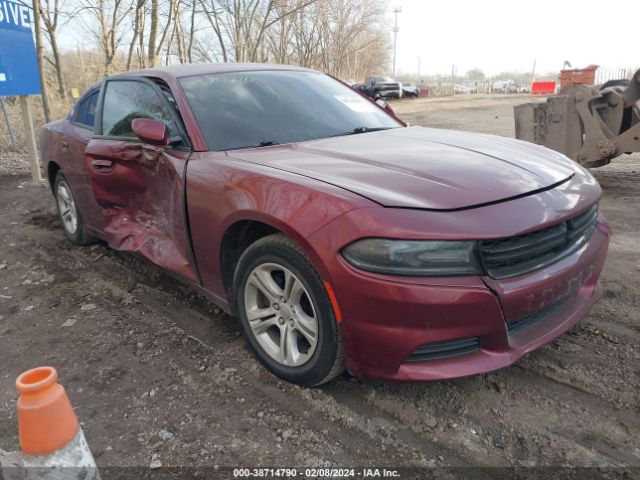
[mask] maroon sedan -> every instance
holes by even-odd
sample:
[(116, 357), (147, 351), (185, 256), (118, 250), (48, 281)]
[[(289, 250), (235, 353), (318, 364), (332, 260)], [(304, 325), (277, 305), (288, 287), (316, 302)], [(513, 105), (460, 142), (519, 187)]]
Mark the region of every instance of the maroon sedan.
[(186, 66), (126, 73), (108, 78), (85, 93), (66, 119), (47, 124), (41, 136), (41, 152), (67, 238), (81, 246), (100, 239), (116, 249), (138, 253), (198, 289), (237, 318), (252, 350), (269, 371), (291, 382), (312, 387), (328, 381), (345, 369), (356, 376), (398, 380), (440, 380), (485, 372), (506, 366), (557, 337), (583, 317), (602, 293), (597, 281), (605, 260), (610, 231), (597, 206), (602, 192), (595, 179), (583, 168), (562, 155), (542, 147), (502, 137), (407, 126), (386, 110), (329, 76), (297, 67), (228, 64)]

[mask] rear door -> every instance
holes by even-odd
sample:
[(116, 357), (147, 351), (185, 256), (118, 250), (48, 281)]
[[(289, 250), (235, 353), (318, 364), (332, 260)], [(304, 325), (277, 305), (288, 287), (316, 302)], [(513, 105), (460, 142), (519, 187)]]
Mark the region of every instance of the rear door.
[[(102, 234), (112, 248), (139, 253), (154, 263), (173, 272), (186, 279), (198, 283), (198, 277), (191, 250), (185, 212), (184, 175), (191, 148), (175, 102), (169, 88), (142, 77), (117, 77), (105, 81), (99, 102), (100, 106), (94, 135), (86, 148), (85, 161), (92, 193), (102, 212)], [(172, 144), (166, 148), (143, 143), (132, 131), (132, 121), (137, 118), (151, 118), (165, 122)]]
[(95, 88), (84, 95), (75, 106), (70, 120), (65, 126), (64, 137), (61, 136), (59, 161), (71, 186), (74, 196), (79, 207), (85, 223), (90, 229), (99, 229), (101, 222), (101, 210), (94, 198), (89, 182), (84, 160), (85, 150), (93, 135), (98, 101), (101, 89)]

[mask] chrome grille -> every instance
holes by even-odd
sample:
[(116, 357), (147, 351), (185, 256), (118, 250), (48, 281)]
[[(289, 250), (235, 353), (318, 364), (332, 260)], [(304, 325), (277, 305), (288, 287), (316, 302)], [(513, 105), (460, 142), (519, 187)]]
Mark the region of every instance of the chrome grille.
[(518, 275), (542, 268), (563, 258), (574, 252), (586, 243), (596, 228), (598, 212), (598, 207), (595, 205), (587, 211), (560, 224), (528, 234), (493, 240), (487, 240), (481, 241), (479, 247), (480, 257), (487, 272), (492, 278), (500, 279)]

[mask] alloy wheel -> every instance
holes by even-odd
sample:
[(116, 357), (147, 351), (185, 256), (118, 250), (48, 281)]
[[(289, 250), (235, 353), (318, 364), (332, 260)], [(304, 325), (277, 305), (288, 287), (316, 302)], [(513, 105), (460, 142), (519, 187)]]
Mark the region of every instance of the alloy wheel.
[(71, 236), (76, 232), (78, 220), (76, 206), (68, 184), (63, 180), (58, 183), (57, 194), (57, 200), (60, 214), (64, 227)]
[(318, 343), (319, 324), (315, 306), (311, 297), (301, 280), (290, 270), (276, 263), (263, 263), (253, 269), (246, 282), (244, 294), (244, 305), (247, 318), (251, 331), (260, 346), (275, 361), (285, 366), (296, 367), (304, 365), (312, 356)]

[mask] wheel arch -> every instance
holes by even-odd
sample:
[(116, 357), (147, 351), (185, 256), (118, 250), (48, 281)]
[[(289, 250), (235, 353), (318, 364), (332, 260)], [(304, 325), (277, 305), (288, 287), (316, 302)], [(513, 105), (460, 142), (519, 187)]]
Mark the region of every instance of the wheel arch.
[(57, 162), (53, 161), (49, 161), (47, 165), (47, 179), (52, 190), (54, 188), (55, 182), (55, 181), (57, 174), (61, 169), (60, 165)]
[(251, 245), (260, 239), (273, 234), (283, 234), (300, 245), (311, 261), (313, 266), (322, 278), (326, 278), (326, 268), (320, 258), (303, 235), (288, 224), (274, 217), (259, 215), (245, 214), (237, 217), (229, 223), (221, 237), (219, 259), (219, 265), (222, 282), (229, 304), (231, 312), (235, 314), (235, 307), (232, 292), (233, 278), (237, 264), (243, 252)]

